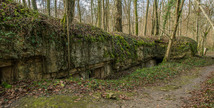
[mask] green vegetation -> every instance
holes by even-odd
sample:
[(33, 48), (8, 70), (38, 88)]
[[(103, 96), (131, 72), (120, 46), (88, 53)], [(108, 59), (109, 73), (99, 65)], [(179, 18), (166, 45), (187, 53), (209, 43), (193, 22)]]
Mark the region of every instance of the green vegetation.
[(195, 56), (195, 55), (197, 52), (197, 42), (196, 42), (190, 38), (181, 36), (182, 37), (177, 37), (176, 41), (173, 43), (172, 55), (177, 56), (181, 56), (182, 52), (188, 52), (189, 50), (190, 54), (187, 55), (194, 56)]
[(9, 84), (5, 82), (4, 81), (1, 85), (5, 88), (8, 89), (12, 88), (12, 85)]
[(114, 80), (105, 80), (95, 79), (83, 80), (71, 78), (71, 80), (76, 82), (80, 85), (82, 85), (88, 87), (93, 90), (100, 89), (106, 89), (117, 90), (121, 90), (132, 89), (140, 85), (144, 85), (144, 86), (148, 84), (152, 84), (158, 81), (163, 80), (169, 80), (177, 75), (178, 75), (185, 71), (190, 69), (191, 67), (191, 66), (183, 64), (175, 63), (176, 62), (171, 62), (169, 63), (164, 63), (154, 67), (148, 68), (139, 69), (134, 72), (131, 74), (122, 78)]
[[(98, 107), (93, 103), (91, 102), (93, 101), (88, 98), (90, 97), (82, 97), (81, 100), (79, 100), (80, 98), (78, 96), (62, 95), (55, 95), (57, 96), (45, 97), (38, 97), (40, 98), (30, 97), (21, 99), (20, 102), (21, 104), (18, 105), (18, 108), (20, 107), (20, 108), (24, 106), (27, 107), (33, 108), (44, 107), (49, 107), (47, 108), (55, 107), (72, 108), (85, 108), (89, 106), (93, 106), (93, 108), (94, 108)], [(27, 103), (30, 102), (32, 103)], [(77, 100), (79, 101), (76, 101)]]
[(186, 64), (192, 66), (205, 66), (209, 65), (214, 64), (214, 60), (210, 57), (200, 57), (202, 58), (196, 57), (188, 57), (190, 58), (186, 58), (181, 60), (175, 61), (177, 62), (181, 62), (179, 63)]
[[(214, 60), (208, 57), (199, 58), (197, 57), (192, 57), (182, 60), (169, 62), (160, 64), (160, 65), (154, 67), (148, 68), (139, 69), (129, 75), (126, 76), (119, 79), (113, 80), (105, 80), (95, 79), (83, 80), (71, 78), (71, 80), (77, 82), (81, 85), (87, 86), (88, 87), (92, 89), (103, 89), (101, 88), (117, 90), (132, 89), (137, 86), (142, 85), (152, 84), (157, 82), (161, 80), (164, 81), (170, 80), (172, 78), (176, 77), (176, 76), (186, 72), (191, 69), (198, 66), (205, 66), (209, 65), (214, 64)], [(177, 62), (181, 62), (179, 63), (175, 63)]]

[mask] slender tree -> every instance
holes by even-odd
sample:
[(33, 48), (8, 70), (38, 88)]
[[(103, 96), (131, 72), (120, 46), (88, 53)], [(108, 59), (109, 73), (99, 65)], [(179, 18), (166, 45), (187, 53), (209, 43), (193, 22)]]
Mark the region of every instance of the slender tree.
[(152, 17), (152, 26), (151, 35), (154, 35), (155, 27), (155, 2), (153, 2), (153, 6)]
[(106, 19), (105, 17), (106, 21), (106, 30), (109, 31), (109, 0), (106, 0), (106, 17), (105, 15)]
[(200, 15), (199, 8), (199, 4), (195, 3), (196, 5), (196, 10), (197, 10), (195, 18), (196, 18), (196, 24), (195, 22), (196, 26), (195, 25), (196, 28), (196, 40), (198, 44), (199, 42), (199, 13)]
[(74, 16), (75, 2), (75, 0), (65, 0), (66, 12), (66, 17), (67, 21), (66, 19), (67, 23), (67, 32), (68, 46), (68, 69), (70, 69), (71, 62), (70, 59), (71, 61), (70, 54), (70, 26), (73, 20)]
[(197, 0), (195, 0), (196, 2), (199, 6), (199, 7), (204, 15), (205, 15), (206, 18), (212, 27), (213, 29), (213, 33), (214, 31), (214, 24), (211, 19), (210, 17), (209, 19), (209, 17), (206, 13), (202, 6), (201, 6), (199, 1)]
[(157, 0), (154, 0), (154, 9), (155, 13), (154, 11), (155, 17), (155, 35), (159, 35), (159, 25), (158, 12), (158, 4)]
[(57, 19), (57, 0), (55, 0), (54, 6), (55, 5), (54, 7), (55, 11), (55, 16)]
[(184, 2), (186, 0), (177, 0), (176, 8), (175, 19), (173, 29), (174, 29), (172, 34), (169, 40), (169, 41), (166, 53), (164, 59), (164, 61), (168, 61), (170, 57), (172, 45), (174, 41), (176, 34), (179, 21), (180, 16), (182, 11)]
[(144, 28), (144, 35), (147, 35), (147, 28), (148, 16), (149, 4), (149, 0), (147, 0), (146, 15), (146, 16)]
[(42, 0), (42, 4), (41, 4), (43, 8), (42, 9), (43, 13), (46, 13), (47, 10), (47, 6), (46, 3), (47, 5), (46, 1), (48, 0)]
[(26, 1), (24, 0), (22, 0), (24, 7), (27, 7)]
[(101, 24), (102, 20), (101, 15), (102, 15), (101, 8), (101, 0), (98, 0), (98, 14), (97, 12), (98, 16), (98, 27), (100, 27), (101, 29), (102, 24), (102, 22)]
[[(188, 17), (190, 15), (191, 9), (191, 1), (189, 0), (188, 11)], [(189, 19), (191, 18), (187, 18), (187, 22), (186, 31), (186, 35), (187, 35), (189, 28)]]
[(47, 4), (48, 16), (51, 16), (50, 7), (50, 0), (47, 0)]
[(102, 0), (102, 6), (103, 10), (102, 15), (102, 22), (103, 20), (102, 24), (103, 22), (102, 26), (103, 24), (103, 29), (106, 31), (107, 30), (105, 21), (107, 20), (105, 20), (106, 16), (105, 18), (106, 14), (106, 10), (105, 7), (106, 9), (105, 4), (105, 0)]
[(28, 0), (28, 7), (30, 10), (31, 6), (30, 0)]
[(115, 30), (119, 32), (122, 32), (122, 0), (116, 0), (116, 9), (115, 20), (116, 18), (115, 23)]
[[(167, 21), (169, 22), (171, 22), (167, 20), (169, 20), (170, 16), (170, 11), (173, 5), (174, 7), (175, 3), (175, 0), (169, 0), (166, 6), (166, 11), (163, 17), (163, 29), (162, 36), (164, 31), (165, 33), (165, 29), (166, 27)], [(170, 23), (169, 24), (170, 26)]]
[(138, 35), (138, 17), (137, 4), (137, 0), (134, 0), (134, 7), (135, 11), (134, 9), (135, 17), (135, 35)]
[(93, 13), (93, 9), (94, 11), (93, 6), (93, 0), (91, 0), (91, 23), (93, 26), (93, 18), (94, 20)]
[(36, 0), (31, 0), (32, 2), (33, 9), (37, 11), (38, 9), (37, 10), (37, 5)]
[(131, 9), (131, 1), (133, 0), (124, 0), (125, 8), (124, 9), (126, 10), (123, 10), (127, 12), (127, 16), (128, 28), (128, 33), (131, 34), (131, 18), (129, 17), (131, 17), (130, 13)]
[(81, 13), (80, 4), (80, 0), (77, 1), (78, 5), (77, 3), (78, 12), (80, 21), (81, 24), (82, 20)]
[[(202, 42), (201, 45), (202, 43), (201, 48), (201, 56), (204, 56), (205, 42), (208, 34), (211, 28), (211, 26), (209, 26), (205, 27), (205, 30), (203, 32), (202, 38)], [(209, 24), (204, 24), (207, 25)]]

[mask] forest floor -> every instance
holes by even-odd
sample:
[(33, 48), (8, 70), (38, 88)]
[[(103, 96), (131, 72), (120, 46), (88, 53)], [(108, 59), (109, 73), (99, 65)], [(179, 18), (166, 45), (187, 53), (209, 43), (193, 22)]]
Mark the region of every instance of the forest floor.
[[(92, 92), (84, 92), (84, 87), (82, 86), (84, 82), (82, 82), (81, 87), (78, 87), (76, 91), (71, 92), (67, 93), (62, 93), (63, 91), (70, 90), (64, 85), (66, 81), (60, 80), (58, 85), (66, 89), (60, 89), (56, 87), (55, 91), (60, 91), (60, 93), (49, 95), (43, 95), (44, 94), (40, 87), (38, 90), (32, 90), (37, 94), (40, 90), (42, 95), (31, 95), (27, 92), (21, 93), (27, 95), (21, 96), (18, 100), (18, 98), (14, 101), (9, 102), (9, 104), (2, 107), (16, 107), (20, 108), (27, 107), (33, 108), (34, 107), (45, 107), (43, 108), (49, 107), (86, 108), (146, 108), (170, 108), (191, 107), (200, 104), (200, 106), (206, 106), (213, 107), (214, 103), (212, 99), (214, 98), (214, 65), (205, 66), (201, 66), (195, 62), (194, 66), (189, 69), (183, 69), (183, 72), (168, 80), (159, 80), (154, 83), (156, 84), (150, 84), (142, 86), (139, 86), (134, 89), (127, 89), (126, 91), (122, 90), (110, 90), (112, 89), (107, 90), (97, 89)], [(214, 57), (214, 53), (208, 53), (208, 55)], [(209, 83), (205, 82), (212, 82), (207, 86), (203, 86)], [(192, 62), (188, 60), (180, 64), (187, 62)], [(87, 82), (89, 86), (92, 83)], [(201, 101), (201, 103), (197, 103), (196, 101)], [(199, 60), (200, 65), (202, 61)], [(156, 68), (152, 68), (153, 71)], [(72, 89), (71, 85), (68, 84)], [(212, 94), (207, 94), (207, 92)], [(81, 93), (78, 91), (82, 91)]]

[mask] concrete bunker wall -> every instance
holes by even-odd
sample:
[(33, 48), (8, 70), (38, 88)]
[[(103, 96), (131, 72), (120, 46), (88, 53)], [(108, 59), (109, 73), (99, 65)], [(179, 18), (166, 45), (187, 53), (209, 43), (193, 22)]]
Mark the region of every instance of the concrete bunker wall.
[[(126, 59), (120, 62), (116, 62), (116, 58), (109, 56), (105, 56), (106, 52), (112, 51), (112, 46), (111, 41), (101, 42), (88, 43), (87, 41), (78, 42), (77, 40), (72, 43), (71, 52), (71, 59), (72, 65), (70, 70), (67, 70), (67, 58), (66, 53), (63, 49), (59, 50), (56, 49), (56, 44), (53, 42), (48, 48), (44, 49), (36, 49), (38, 53), (30, 54), (33, 52), (25, 52), (25, 56), (22, 56), (22, 58), (11, 61), (12, 60), (5, 60), (1, 63), (0, 68), (1, 77), (1, 82), (11, 82), (19, 80), (31, 79), (35, 79), (35, 80), (39, 79), (54, 78), (61, 78), (69, 76), (86, 78), (98, 78), (103, 79), (109, 75), (129, 68), (133, 66), (140, 65), (142, 64), (143, 67), (148, 67), (156, 65), (155, 60), (151, 59), (156, 57), (155, 53), (158, 47), (154, 46), (147, 47), (141, 46), (137, 51), (138, 57), (135, 59)], [(149, 49), (151, 50), (146, 52), (148, 53), (145, 56), (145, 49)], [(157, 54), (162, 57), (163, 53)], [(31, 55), (26, 56), (26, 53), (28, 53)], [(164, 48), (160, 49), (164, 51)]]
[[(34, 16), (34, 12), (25, 9), (21, 7), (17, 7), (14, 3), (10, 5), (14, 5), (7, 8), (4, 17), (10, 17), (10, 19), (3, 21), (0, 25), (0, 66), (1, 82), (10, 82), (20, 80), (31, 79), (60, 78), (71, 76), (82, 77), (86, 78), (90, 77), (99, 78), (103, 78), (115, 72), (121, 71), (137, 65), (144, 67), (154, 66), (157, 63), (156, 58), (163, 58), (166, 49), (167, 41), (165, 40), (160, 40), (152, 38), (146, 38), (128, 35), (123, 33), (108, 33), (97, 27), (86, 24), (73, 24), (71, 28), (71, 37), (70, 52), (71, 58), (68, 58), (68, 47), (66, 34), (58, 19), (47, 17), (43, 15)], [(175, 53), (171, 52), (173, 56), (182, 55), (192, 51), (195, 55), (197, 47), (197, 43), (191, 39), (184, 38), (179, 41), (174, 42), (177, 48), (173, 48)], [(18, 23), (20, 22), (19, 18), (26, 18), (25, 23)], [(14, 17), (16, 12), (20, 12), (17, 17)], [(70, 59), (71, 63), (68, 67), (68, 59)], [(189, 46), (193, 46), (195, 48), (187, 47)], [(24, 11), (16, 11), (22, 9)]]

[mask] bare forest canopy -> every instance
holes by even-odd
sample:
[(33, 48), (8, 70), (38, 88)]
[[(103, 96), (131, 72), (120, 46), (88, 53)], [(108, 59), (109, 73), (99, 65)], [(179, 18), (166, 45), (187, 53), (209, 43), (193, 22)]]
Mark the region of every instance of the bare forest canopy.
[[(162, 36), (168, 36), (173, 34), (174, 28), (174, 21), (176, 14), (175, 10), (176, 6), (176, 0), (75, 0), (74, 19), (75, 21), (93, 25), (101, 28), (109, 32), (117, 31), (117, 19), (116, 17), (118, 12), (117, 3), (121, 4), (120, 8), (121, 14), (121, 28), (124, 33), (142, 36), (151, 36), (155, 35)], [(197, 41), (199, 45), (198, 49), (202, 50), (201, 47), (205, 46), (213, 49), (214, 43), (214, 39), (213, 34), (214, 30), (212, 29), (214, 20), (214, 1), (212, 0), (184, 0), (183, 9), (180, 16), (176, 34), (176, 36), (184, 36), (189, 37)], [(65, 11), (65, 0), (13, 0), (29, 8), (34, 9), (38, 9), (39, 12), (53, 17), (59, 18), (63, 18)], [(208, 22), (207, 18), (211, 19)], [(200, 3), (198, 5), (197, 1)], [(204, 11), (201, 10), (202, 7)], [(205, 13), (207, 17), (205, 17)], [(211, 30), (207, 30), (211, 28)]]

